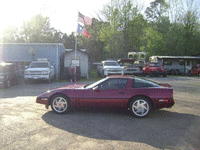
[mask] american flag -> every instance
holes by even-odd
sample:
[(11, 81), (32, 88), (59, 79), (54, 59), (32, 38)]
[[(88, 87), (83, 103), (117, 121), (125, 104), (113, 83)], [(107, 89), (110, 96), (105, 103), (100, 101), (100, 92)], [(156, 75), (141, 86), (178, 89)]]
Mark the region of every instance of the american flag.
[(80, 22), (84, 24), (85, 24), (84, 18), (85, 16), (79, 12), (78, 15), (78, 22)]
[(84, 17), (85, 24), (89, 26), (91, 26), (92, 22), (92, 19), (88, 17)]
[(85, 16), (79, 12), (78, 15), (78, 22), (80, 22), (86, 25), (91, 26), (92, 22), (92, 19), (88, 17)]

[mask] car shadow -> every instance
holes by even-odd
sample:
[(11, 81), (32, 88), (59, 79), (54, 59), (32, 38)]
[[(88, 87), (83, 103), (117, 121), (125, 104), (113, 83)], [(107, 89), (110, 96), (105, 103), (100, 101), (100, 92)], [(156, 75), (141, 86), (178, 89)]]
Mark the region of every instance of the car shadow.
[(174, 112), (171, 112), (166, 109), (155, 111), (149, 116), (146, 118), (141, 118), (143, 119), (133, 117), (128, 111), (101, 110), (92, 109), (83, 109), (79, 110), (73, 110), (71, 113), (62, 115), (56, 114), (50, 111), (43, 115), (42, 118), (45, 122), (55, 127), (74, 134), (79, 135), (86, 137), (98, 139), (108, 140), (129, 141), (143, 143), (150, 145), (157, 148), (164, 149), (172, 149), (183, 146), (183, 147), (198, 148), (200, 147), (199, 141), (200, 139), (198, 132), (199, 132), (199, 127), (200, 117), (193, 115)]

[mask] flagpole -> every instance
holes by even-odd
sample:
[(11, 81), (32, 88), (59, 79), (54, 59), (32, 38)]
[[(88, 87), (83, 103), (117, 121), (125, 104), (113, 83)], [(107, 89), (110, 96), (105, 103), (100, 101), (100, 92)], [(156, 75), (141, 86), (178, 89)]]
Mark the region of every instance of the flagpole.
[[(75, 61), (76, 63), (77, 56), (77, 36), (78, 22), (78, 16), (77, 18), (77, 25), (76, 32), (75, 45)], [(75, 72), (74, 81), (76, 85), (76, 64), (75, 65)]]

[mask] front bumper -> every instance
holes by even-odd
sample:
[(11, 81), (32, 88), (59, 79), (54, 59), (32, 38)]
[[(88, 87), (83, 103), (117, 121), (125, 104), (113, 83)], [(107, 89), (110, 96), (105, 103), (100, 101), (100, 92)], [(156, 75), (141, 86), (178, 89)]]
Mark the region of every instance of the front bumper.
[(124, 75), (124, 71), (113, 71), (107, 70), (105, 71), (104, 72), (104, 76), (113, 75)]
[(24, 75), (24, 79), (26, 80), (30, 79), (35, 80), (49, 80), (49, 75)]
[(49, 103), (49, 99), (46, 97), (40, 97), (40, 96), (36, 98), (36, 103), (43, 104), (44, 104), (47, 109), (48, 109)]

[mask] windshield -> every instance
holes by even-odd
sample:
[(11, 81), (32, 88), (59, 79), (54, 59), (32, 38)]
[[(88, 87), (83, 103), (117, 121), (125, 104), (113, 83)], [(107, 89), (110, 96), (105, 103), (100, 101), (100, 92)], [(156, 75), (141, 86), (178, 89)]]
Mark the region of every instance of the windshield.
[(31, 63), (29, 67), (30, 68), (48, 68), (49, 66), (47, 62), (43, 62), (37, 63), (39, 62), (35, 63)]
[(107, 78), (104, 78), (98, 81), (88, 85), (83, 88), (88, 89), (92, 88), (96, 86), (102, 82), (105, 82), (103, 81), (107, 80)]
[(104, 66), (119, 66), (117, 62), (106, 62), (105, 61)]
[(158, 63), (149, 63), (149, 66), (153, 67), (154, 66), (159, 67), (157, 66), (162, 66)]
[(121, 62), (120, 65), (123, 66), (132, 66), (133, 64), (133, 62)]

